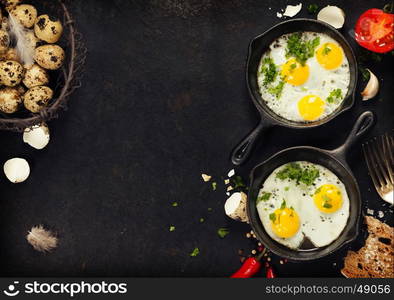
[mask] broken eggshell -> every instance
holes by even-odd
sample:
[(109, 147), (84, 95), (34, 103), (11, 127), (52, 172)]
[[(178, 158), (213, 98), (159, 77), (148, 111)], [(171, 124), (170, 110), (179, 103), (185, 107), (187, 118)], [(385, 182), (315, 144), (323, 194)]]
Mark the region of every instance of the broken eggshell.
[(48, 126), (44, 123), (41, 123), (43, 124), (33, 126), (33, 127), (25, 129), (23, 135), (23, 141), (28, 144), (32, 147), (39, 150), (45, 148), (49, 142), (50, 138), (50, 135)]
[(247, 196), (245, 193), (241, 192), (236, 192), (231, 195), (226, 201), (224, 207), (226, 215), (235, 220), (243, 222), (248, 222), (248, 217), (246, 211), (246, 206)]
[(327, 6), (322, 9), (318, 12), (317, 19), (326, 23), (327, 23), (337, 29), (339, 29), (343, 27), (345, 20), (345, 15), (344, 11), (340, 8), (335, 6)]
[(370, 76), (369, 80), (366, 86), (362, 92), (361, 91), (362, 99), (363, 101), (368, 100), (376, 96), (379, 90), (379, 81), (375, 75), (368, 69), (365, 69), (369, 72)]
[(26, 180), (29, 176), (30, 172), (30, 168), (28, 163), (25, 159), (21, 158), (13, 158), (6, 161), (3, 168), (5, 174), (8, 180), (9, 180), (13, 183), (20, 183)]

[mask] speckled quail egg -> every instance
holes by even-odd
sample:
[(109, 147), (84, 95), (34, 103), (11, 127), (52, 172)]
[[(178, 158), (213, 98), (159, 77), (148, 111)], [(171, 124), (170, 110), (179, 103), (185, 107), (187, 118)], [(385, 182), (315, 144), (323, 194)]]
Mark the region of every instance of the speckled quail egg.
[(16, 112), (19, 108), (22, 102), (22, 99), (17, 89), (15, 88), (5, 87), (7, 88), (0, 89), (0, 111), (4, 113), (10, 114)]
[(0, 30), (0, 53), (2, 53), (6, 52), (9, 46), (10, 40), (9, 36), (7, 32), (3, 30)]
[(49, 43), (55, 43), (59, 40), (61, 36), (63, 31), (63, 27), (60, 21), (59, 20), (54, 18), (47, 15), (40, 15), (36, 20), (34, 28), (35, 33), (38, 38)]
[(47, 71), (43, 68), (36, 64), (33, 65), (33, 66), (26, 70), (24, 80), (23, 78), (23, 83), (27, 88), (31, 88), (36, 86), (40, 86), (48, 84), (49, 80), (49, 76)]
[(20, 24), (27, 28), (31, 28), (35, 23), (37, 16), (37, 11), (35, 7), (31, 5), (25, 4), (15, 6), (12, 10), (11, 8), (10, 13), (14, 18), (18, 20)]
[(1, 29), (7, 32), (10, 30), (9, 22), (8, 18), (2, 18), (1, 23)]
[(1, 2), (5, 7), (7, 10), (11, 9), (17, 5), (22, 1), (20, 0), (1, 0)]
[(59, 69), (62, 65), (64, 61), (65, 57), (65, 53), (64, 51), (60, 46), (56, 45), (45, 45), (39, 47), (35, 49), (35, 57), (34, 57), (37, 63), (42, 67), (46, 69), (53, 70)]
[(37, 86), (30, 89), (25, 93), (24, 98), (24, 104), (25, 108), (34, 113), (35, 113), (39, 112), (42, 108), (46, 106), (53, 96), (53, 90), (46, 86)]
[(24, 69), (22, 65), (18, 62), (10, 60), (8, 60), (0, 62), (0, 83), (6, 86), (12, 87), (18, 85), (21, 81), (23, 77), (24, 71)]

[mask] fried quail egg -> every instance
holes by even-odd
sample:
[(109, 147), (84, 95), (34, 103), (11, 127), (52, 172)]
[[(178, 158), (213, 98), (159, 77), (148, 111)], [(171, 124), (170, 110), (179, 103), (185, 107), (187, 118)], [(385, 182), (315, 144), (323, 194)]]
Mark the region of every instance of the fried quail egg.
[(315, 247), (322, 247), (328, 245), (336, 240), (346, 226), (349, 215), (349, 199), (344, 185), (335, 174), (323, 166), (304, 161), (297, 161), (276, 168), (265, 180), (257, 198), (257, 208), (259, 216), (265, 230), (270, 237), (279, 243), (293, 249), (300, 249), (305, 241), (309, 240)]
[[(341, 46), (332, 38), (326, 34), (313, 32), (301, 32), (282, 35), (269, 46), (269, 50), (263, 54), (258, 68), (257, 79), (262, 101), (277, 115), (287, 120), (298, 122), (312, 122), (326, 118), (339, 109), (349, 89), (350, 71), (348, 60)], [(299, 42), (291, 44), (291, 36), (298, 33), (301, 37)], [(296, 55), (289, 51), (289, 47), (296, 47)], [(303, 48), (299, 45), (308, 45)]]

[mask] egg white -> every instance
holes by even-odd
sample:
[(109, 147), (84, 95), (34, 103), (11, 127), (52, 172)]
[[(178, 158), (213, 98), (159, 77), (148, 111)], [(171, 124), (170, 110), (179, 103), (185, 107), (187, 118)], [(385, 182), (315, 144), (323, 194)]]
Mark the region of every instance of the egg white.
[[(348, 91), (350, 80), (350, 70), (348, 60), (344, 52), (342, 64), (337, 69), (331, 70), (324, 69), (318, 62), (315, 55), (307, 60), (306, 64), (309, 66), (309, 76), (307, 80), (304, 84), (298, 86), (294, 86), (288, 83), (285, 83), (282, 93), (279, 99), (278, 99), (268, 91), (268, 87), (264, 86), (264, 75), (258, 73), (258, 84), (262, 98), (270, 109), (276, 114), (288, 120), (298, 122), (306, 122), (299, 113), (297, 104), (300, 99), (307, 95), (313, 95), (318, 96), (325, 101), (325, 107), (324, 111), (316, 121), (325, 118), (335, 112), (341, 106), (343, 99), (330, 104), (325, 100), (333, 89), (341, 89), (343, 98), (345, 97)], [(290, 34), (286, 34), (277, 39), (270, 45), (269, 50), (262, 55), (262, 60), (267, 57), (271, 57), (279, 71), (282, 65), (287, 61), (286, 55), (287, 39)], [(330, 42), (335, 44), (343, 50), (339, 44), (334, 39), (324, 33), (304, 32), (303, 35), (307, 39), (312, 39), (318, 36), (320, 37), (320, 45), (315, 48), (318, 49), (322, 44)], [(277, 76), (276, 81), (271, 85), (276, 86), (280, 81), (280, 76)], [(258, 71), (261, 67), (261, 62), (258, 69)]]
[[(285, 164), (277, 168), (268, 176), (259, 192), (259, 196), (266, 192), (271, 193), (271, 197), (266, 201), (260, 201), (257, 205), (258, 214), (265, 230), (270, 237), (279, 243), (293, 249), (298, 249), (303, 242), (305, 237), (309, 239), (315, 247), (322, 247), (328, 245), (336, 240), (346, 226), (349, 215), (349, 199), (344, 185), (335, 174), (328, 169), (320, 165), (304, 161), (298, 161), (302, 168), (313, 167), (319, 170), (319, 176), (315, 181), (313, 185), (308, 186), (302, 183), (297, 184), (294, 180), (288, 179), (282, 180), (276, 177), (277, 173), (285, 167)], [(273, 232), (269, 215), (280, 207), (284, 199), (287, 207), (293, 207), (300, 219), (301, 226), (296, 235), (290, 238), (280, 238)], [(332, 184), (338, 187), (342, 194), (343, 204), (339, 210), (330, 214), (321, 212), (314, 204), (313, 196), (317, 188), (324, 184)]]

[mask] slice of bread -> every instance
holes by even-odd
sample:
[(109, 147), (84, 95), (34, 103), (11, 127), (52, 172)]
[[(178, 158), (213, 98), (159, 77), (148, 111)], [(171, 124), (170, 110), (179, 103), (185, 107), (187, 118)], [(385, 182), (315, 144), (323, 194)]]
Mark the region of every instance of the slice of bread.
[(370, 216), (365, 216), (365, 223), (367, 224), (369, 235), (364, 246), (356, 252), (350, 250), (344, 260), (344, 268), (340, 271), (345, 277), (354, 278), (394, 278), (394, 228), (389, 226)]

